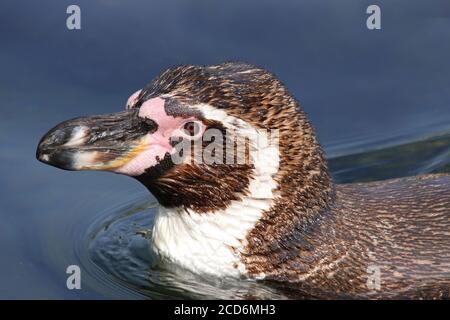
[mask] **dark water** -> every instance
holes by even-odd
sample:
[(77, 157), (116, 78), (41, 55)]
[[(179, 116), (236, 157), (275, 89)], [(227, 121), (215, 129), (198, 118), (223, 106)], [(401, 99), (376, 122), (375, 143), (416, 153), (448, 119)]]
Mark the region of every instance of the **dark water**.
[[(277, 74), (300, 101), (310, 116), (330, 159), (330, 166), (337, 182), (367, 181), (435, 172), (450, 172), (450, 5), (449, 1), (377, 1), (382, 8), (382, 31), (368, 31), (365, 26), (365, 8), (372, 2), (336, 1), (150, 1), (77, 1), (82, 10), (82, 31), (68, 31), (65, 27), (67, 1), (6, 1), (0, 5), (0, 298), (279, 298), (285, 297), (282, 292), (259, 283), (243, 281), (239, 282), (201, 277), (155, 264), (142, 231), (151, 226), (157, 204), (144, 188), (130, 178), (101, 172), (66, 172), (38, 163), (34, 155), (37, 142), (48, 129), (60, 121), (81, 115), (111, 112), (122, 109), (127, 97), (166, 67), (182, 63), (208, 64), (230, 60), (240, 60), (263, 66)], [(74, 263), (82, 268), (82, 289), (70, 291), (66, 287), (66, 267)]]

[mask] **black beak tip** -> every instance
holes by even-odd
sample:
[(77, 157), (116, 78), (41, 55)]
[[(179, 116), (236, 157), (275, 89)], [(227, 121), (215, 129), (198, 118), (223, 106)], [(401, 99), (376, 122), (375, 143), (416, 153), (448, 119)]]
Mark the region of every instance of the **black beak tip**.
[(38, 147), (36, 151), (36, 159), (41, 162), (43, 162), (43, 154), (39, 147)]
[(41, 152), (38, 148), (36, 155), (37, 160), (43, 163), (60, 169), (72, 171), (77, 170), (73, 167), (73, 163), (72, 156), (70, 153), (63, 151), (59, 152), (55, 151), (51, 153), (49, 153)]
[(36, 151), (36, 159), (41, 162), (61, 169), (68, 170), (73, 170), (73, 163), (72, 156), (71, 152), (65, 150), (61, 148), (51, 146), (48, 141), (49, 133), (48, 133), (39, 141)]
[(45, 156), (46, 154), (44, 144), (45, 146), (45, 140), (46, 136), (45, 136), (41, 138), (38, 144), (36, 151), (36, 158), (37, 160), (45, 163)]

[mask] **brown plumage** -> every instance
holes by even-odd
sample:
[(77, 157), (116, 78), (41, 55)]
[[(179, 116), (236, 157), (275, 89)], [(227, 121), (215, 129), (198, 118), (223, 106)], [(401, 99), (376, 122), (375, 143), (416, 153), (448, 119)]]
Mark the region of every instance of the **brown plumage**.
[[(158, 200), (163, 208), (156, 217), (152, 240), (155, 250), (167, 259), (197, 272), (258, 278), (289, 290), (294, 297), (329, 298), (449, 298), (450, 278), (450, 175), (431, 175), (360, 184), (334, 185), (322, 150), (313, 128), (299, 104), (276, 77), (263, 69), (240, 63), (226, 63), (212, 66), (181, 66), (167, 70), (130, 99), (126, 111), (113, 114), (79, 118), (63, 122), (48, 132), (40, 141), (35, 155), (40, 161), (68, 170), (107, 170), (132, 176), (144, 184)], [(258, 164), (252, 163), (248, 151), (257, 147), (254, 139), (248, 139), (245, 152), (234, 155), (241, 161), (230, 164), (227, 144), (241, 138), (249, 128), (278, 130), (278, 150), (272, 145), (262, 150), (268, 152)], [(171, 157), (178, 148), (197, 141), (219, 153), (223, 147), (224, 161), (216, 163), (196, 161), (202, 150), (191, 152), (178, 164)], [(199, 129), (215, 129), (225, 135), (225, 139), (212, 141), (193, 134), (184, 142), (178, 132), (187, 124), (196, 124)]]
[[(190, 108), (185, 106), (202, 103), (226, 110), (229, 115), (242, 119), (258, 128), (278, 129), (280, 133), (280, 169), (274, 178), (278, 183), (279, 197), (246, 237), (248, 242), (242, 259), (252, 277), (264, 276), (278, 285), (283, 284), (300, 291), (307, 297), (332, 298), (449, 298), (450, 278), (450, 175), (431, 175), (360, 184), (333, 185), (322, 149), (317, 140), (313, 128), (298, 103), (276, 77), (262, 69), (239, 63), (227, 63), (214, 66), (183, 66), (167, 70), (143, 89), (134, 107), (153, 97), (163, 96), (170, 102), (168, 111), (180, 116)], [(184, 206), (203, 213), (211, 213), (226, 206), (246, 193), (251, 173), (251, 166), (186, 164), (158, 171), (151, 169), (137, 179), (145, 184), (164, 206)], [(372, 287), (370, 282), (374, 274), (378, 278)], [(219, 123), (209, 126), (221, 128)]]
[[(249, 235), (248, 256), (244, 259), (252, 273), (257, 274), (263, 271), (271, 280), (296, 282), (313, 297), (330, 298), (346, 297), (371, 298), (449, 298), (450, 278), (450, 175), (428, 175), (368, 183), (337, 185), (335, 196), (326, 208), (315, 212), (316, 216), (310, 223), (305, 224), (301, 212), (309, 208), (289, 203), (280, 204), (286, 209), (278, 211), (276, 207), (265, 213), (265, 217)], [(370, 285), (370, 278), (376, 269), (379, 274), (379, 287)], [(288, 222), (283, 224), (274, 223), (272, 219), (281, 219), (289, 217)]]

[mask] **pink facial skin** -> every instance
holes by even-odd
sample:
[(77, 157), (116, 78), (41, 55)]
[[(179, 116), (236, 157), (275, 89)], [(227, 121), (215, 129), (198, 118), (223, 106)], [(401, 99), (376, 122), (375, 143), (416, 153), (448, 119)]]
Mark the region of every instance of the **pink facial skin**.
[[(146, 169), (150, 168), (158, 164), (158, 159), (163, 159), (166, 153), (173, 154), (176, 150), (170, 143), (172, 137), (187, 137), (182, 128), (186, 122), (195, 121), (198, 123), (200, 121), (193, 117), (188, 118), (176, 117), (167, 114), (164, 107), (166, 102), (161, 98), (157, 97), (148, 100), (141, 105), (138, 116), (151, 119), (157, 123), (158, 127), (157, 131), (147, 135), (143, 138), (146, 146), (146, 149), (140, 153), (134, 158), (119, 168), (115, 170), (115, 172), (131, 176), (138, 176), (144, 173)], [(139, 93), (135, 93), (128, 99), (132, 101), (133, 96)], [(205, 126), (201, 125), (201, 130), (205, 131)]]
[(131, 95), (128, 99), (126, 105), (126, 109), (130, 109), (136, 102), (139, 95), (141, 93), (142, 89), (140, 89)]

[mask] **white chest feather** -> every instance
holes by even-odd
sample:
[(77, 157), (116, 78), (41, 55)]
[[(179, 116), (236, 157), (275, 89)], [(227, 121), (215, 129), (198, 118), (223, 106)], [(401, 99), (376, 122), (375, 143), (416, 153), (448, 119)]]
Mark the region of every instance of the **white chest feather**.
[(261, 216), (262, 211), (270, 208), (267, 200), (246, 199), (241, 202), (236, 202), (225, 210), (212, 213), (200, 214), (185, 209), (171, 209), (161, 208), (156, 218), (153, 233), (153, 247), (160, 257), (197, 273), (205, 273), (220, 276), (236, 276), (245, 275), (245, 268), (240, 259), (240, 254), (246, 243), (245, 237)]

